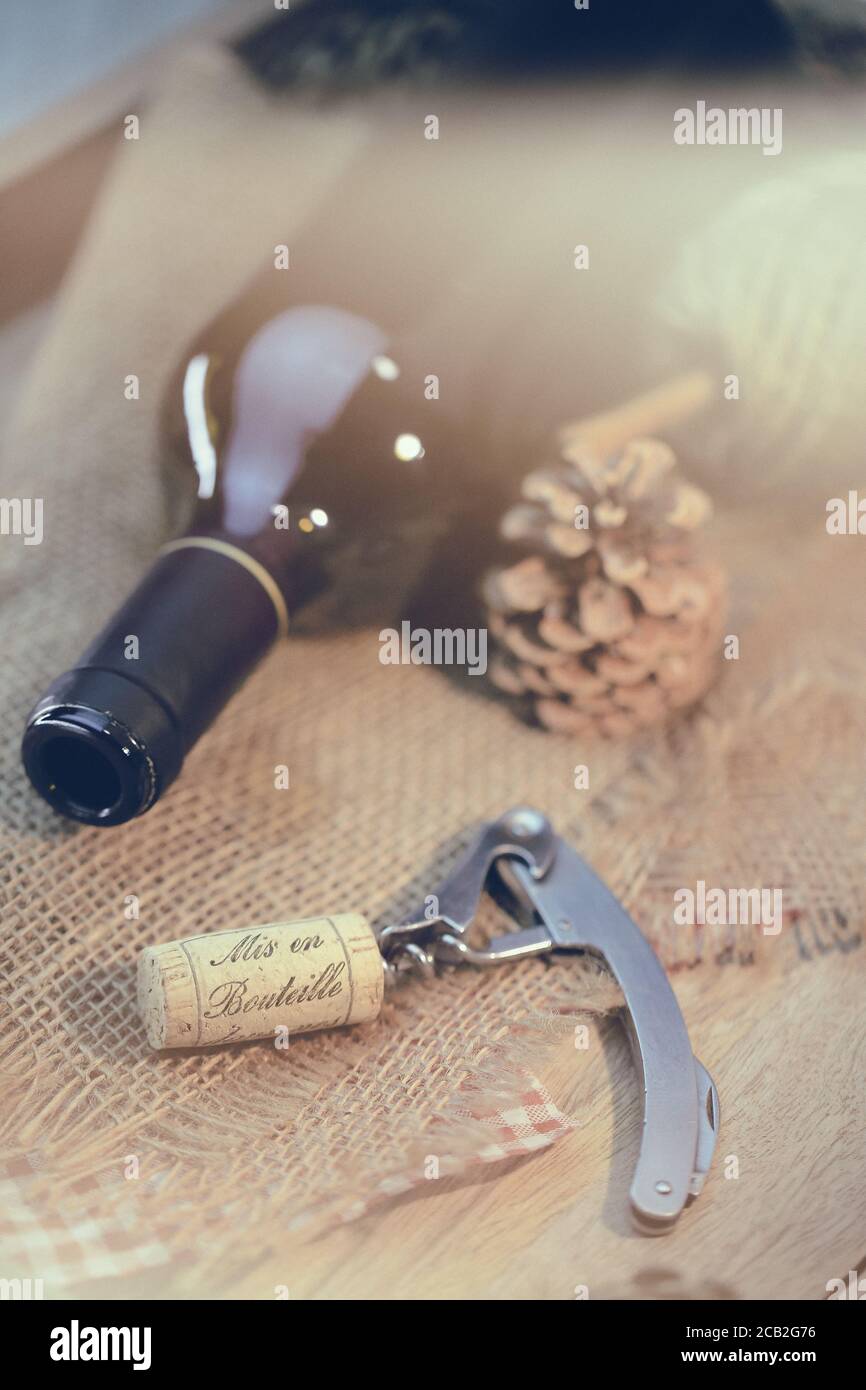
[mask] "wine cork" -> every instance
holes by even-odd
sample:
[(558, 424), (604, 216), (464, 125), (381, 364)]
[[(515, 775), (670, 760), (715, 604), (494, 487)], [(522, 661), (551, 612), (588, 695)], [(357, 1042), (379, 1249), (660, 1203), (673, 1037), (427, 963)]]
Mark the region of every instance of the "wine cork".
[(279, 1035), (284, 1028), (288, 1034), (358, 1023), (375, 1018), (380, 1012), (384, 986), (384, 966), (375, 935), (364, 916), (350, 913), (286, 923), (270, 924), (206, 934), (144, 949), (138, 961), (138, 1005), (150, 1045), (157, 1049), (206, 1046)]

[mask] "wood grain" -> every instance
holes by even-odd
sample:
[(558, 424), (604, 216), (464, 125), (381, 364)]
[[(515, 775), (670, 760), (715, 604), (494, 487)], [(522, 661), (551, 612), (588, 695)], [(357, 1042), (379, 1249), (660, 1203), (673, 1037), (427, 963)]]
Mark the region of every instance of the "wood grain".
[[(792, 934), (769, 949), (760, 965), (678, 973), (673, 980), (696, 1051), (716, 1079), (722, 1102), (722, 1126), (716, 1158), (705, 1191), (670, 1234), (654, 1240), (632, 1231), (626, 1199), (641, 1130), (638, 1089), (623, 1029), (613, 1018), (594, 1031), (590, 1049), (577, 1052), (569, 1039), (558, 1044), (545, 1078), (558, 1102), (578, 1115), (579, 1129), (551, 1149), (463, 1181), (437, 1183), (310, 1244), (301, 1260), (270, 1257), (229, 1287), (207, 1291), (219, 1297), (272, 1299), (276, 1285), (287, 1285), (294, 1299), (573, 1299), (580, 1285), (594, 1298), (824, 1299), (828, 1280), (858, 1266), (866, 1247), (864, 1082), (866, 1049), (862, 1004), (864, 951), (827, 948), (803, 961)], [(202, 1296), (180, 1273), (161, 1292), (166, 1297)], [(732, 1155), (739, 1165), (739, 1177), (724, 1176)]]

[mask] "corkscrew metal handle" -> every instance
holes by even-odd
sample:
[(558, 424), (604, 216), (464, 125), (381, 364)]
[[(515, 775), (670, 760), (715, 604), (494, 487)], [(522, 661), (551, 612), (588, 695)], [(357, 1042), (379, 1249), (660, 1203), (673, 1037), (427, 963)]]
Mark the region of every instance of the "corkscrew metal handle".
[[(473, 846), (434, 896), (433, 914), (379, 933), (380, 950), (393, 972), (405, 967), (432, 969), (435, 962), (493, 965), (556, 950), (589, 951), (604, 960), (624, 991), (626, 1021), (643, 1092), (643, 1134), (630, 1194), (634, 1220), (644, 1234), (659, 1234), (671, 1228), (685, 1205), (701, 1191), (714, 1151), (719, 1120), (718, 1094), (710, 1076), (693, 1054), (684, 1020), (666, 975), (651, 946), (610, 890), (566, 842), (556, 835), (546, 816), (530, 807), (519, 807), (483, 827)], [(489, 885), (522, 925), (478, 948), (466, 941), (484, 889)]]

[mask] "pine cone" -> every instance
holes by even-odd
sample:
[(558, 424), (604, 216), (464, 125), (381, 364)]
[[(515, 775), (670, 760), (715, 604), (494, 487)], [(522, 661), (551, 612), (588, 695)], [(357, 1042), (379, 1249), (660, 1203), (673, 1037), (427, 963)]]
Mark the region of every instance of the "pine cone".
[(693, 535), (711, 513), (709, 498), (676, 474), (674, 453), (658, 439), (633, 440), (620, 453), (604, 460), (577, 442), (567, 445), (561, 463), (529, 473), (522, 484), (524, 502), (507, 511), (500, 526), (503, 536), (531, 552), (515, 564), (488, 575), (484, 588), (489, 630), (497, 646), (489, 677), (499, 689), (513, 696), (542, 724), (551, 730), (620, 736), (664, 720), (669, 714), (698, 700), (711, 684), (720, 656), (726, 601), (726, 579), (720, 566), (698, 558)]

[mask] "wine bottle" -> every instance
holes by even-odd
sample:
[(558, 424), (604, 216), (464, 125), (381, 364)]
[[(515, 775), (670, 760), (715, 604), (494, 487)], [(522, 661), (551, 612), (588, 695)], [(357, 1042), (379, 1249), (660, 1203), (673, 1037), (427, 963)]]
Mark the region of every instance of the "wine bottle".
[[(274, 642), (306, 610), (346, 622), (383, 622), (458, 514), (466, 518), (471, 476), (491, 527), (497, 515), (494, 484), (478, 463), (484, 447), (471, 427), (425, 398), (423, 350), (399, 347), (400, 331), (417, 327), (417, 310), (438, 281), (410, 276), (394, 286), (392, 270), (350, 277), (337, 296), (321, 259), (298, 278), (270, 267), (192, 343), (175, 375), (166, 410), (165, 458), (183, 460), (179, 474), (191, 509), (184, 533), (164, 547), (143, 580), (71, 670), (55, 679), (28, 716), (22, 751), (26, 771), (37, 790), (63, 815), (94, 825), (113, 827), (148, 810), (178, 775), (188, 752)], [(400, 319), (394, 342), (388, 331)]]
[[(523, 402), (539, 372), (551, 377), (543, 337), (523, 342), (528, 292), (510, 254), (492, 281), (490, 261), (514, 204), (507, 179), (496, 197), (458, 140), (434, 152), (425, 148), (414, 123), (387, 115), (293, 236), (289, 269), (271, 256), (251, 285), (190, 343), (166, 392), (161, 452), (183, 504), (177, 531), (131, 595), (72, 668), (52, 682), (30, 713), (21, 750), (29, 779), (57, 811), (98, 827), (118, 825), (148, 810), (178, 776), (186, 755), (279, 635), (326, 620), (385, 624), (406, 615), (430, 626), (468, 626), (478, 616), (474, 583), (495, 541), (497, 523), (531, 449), (523, 432)], [(501, 362), (516, 355), (525, 378), (513, 404), (501, 384)], [(429, 374), (445, 371), (448, 389), (428, 391)], [(414, 587), (416, 607), (407, 613), (404, 601)]]

